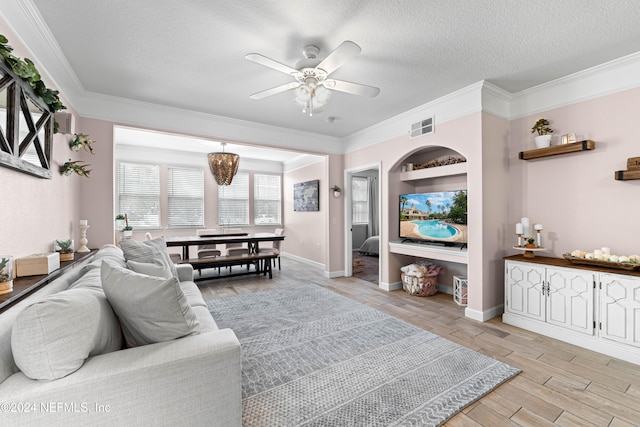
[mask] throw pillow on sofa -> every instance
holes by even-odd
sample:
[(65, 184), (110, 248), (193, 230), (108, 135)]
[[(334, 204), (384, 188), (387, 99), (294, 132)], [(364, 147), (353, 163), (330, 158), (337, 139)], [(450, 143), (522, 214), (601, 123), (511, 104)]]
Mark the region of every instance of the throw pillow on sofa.
[(126, 262), (127, 268), (137, 273), (158, 277), (165, 278), (169, 278), (173, 277), (171, 269), (163, 263), (159, 261), (149, 262), (140, 262), (131, 260)]
[(159, 237), (151, 240), (142, 241), (128, 240), (124, 240), (119, 243), (124, 255), (125, 260), (146, 263), (161, 263), (169, 269), (174, 277), (178, 277), (176, 268), (169, 256), (164, 238)]
[(106, 260), (102, 265), (101, 276), (103, 289), (120, 322), (127, 346), (133, 347), (176, 339), (188, 335), (199, 333), (200, 327), (198, 320), (181, 289), (178, 280), (174, 277), (167, 279), (140, 274), (112, 264)]
[(16, 364), (27, 377), (38, 380), (52, 380), (61, 378), (74, 372), (80, 368), (88, 357), (122, 349), (122, 334), (118, 320), (102, 291), (89, 288), (77, 288), (56, 293), (33, 303), (22, 310), (17, 316), (12, 330), (11, 341), (13, 356)]

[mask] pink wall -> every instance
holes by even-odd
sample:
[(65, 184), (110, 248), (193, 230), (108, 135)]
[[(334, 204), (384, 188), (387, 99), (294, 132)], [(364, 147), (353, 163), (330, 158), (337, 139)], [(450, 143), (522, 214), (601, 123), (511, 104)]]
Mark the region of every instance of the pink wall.
[[(0, 175), (2, 203), (2, 221), (0, 227), (0, 254), (18, 257), (37, 253), (53, 251), (53, 244), (56, 239), (74, 239), (77, 247), (79, 239), (78, 221), (80, 217), (78, 192), (82, 181), (87, 179), (79, 176), (63, 176), (58, 170), (69, 158), (78, 159), (77, 155), (68, 146), (69, 135), (55, 134), (53, 138), (52, 179), (43, 179), (0, 166)], [(43, 80), (48, 87), (56, 89), (48, 75), (8, 26), (0, 19), (0, 33), (7, 37), (17, 57), (33, 59), (40, 72)], [(61, 97), (64, 104), (68, 105), (65, 99)], [(67, 112), (73, 112), (70, 108)]]
[[(283, 211), (286, 238), (282, 246), (283, 251), (320, 264), (325, 264), (327, 261), (325, 257), (327, 237), (328, 199), (328, 189), (331, 185), (327, 182), (326, 173), (327, 167), (326, 160), (307, 166), (283, 173), (283, 192), (284, 196)], [(295, 183), (310, 181), (316, 179), (320, 180), (319, 187), (320, 192), (319, 211), (315, 212), (294, 212), (293, 199), (293, 188)]]
[[(640, 114), (640, 88), (630, 90), (511, 121), (510, 125), (511, 141), (509, 160), (510, 178), (512, 182), (511, 199), (509, 206), (509, 231), (515, 231), (515, 224), (522, 216), (527, 216), (534, 222), (544, 224), (543, 245), (549, 249), (545, 256), (561, 257), (563, 253), (578, 249), (588, 251), (605, 246), (610, 247), (612, 252), (622, 256), (640, 253), (640, 246), (635, 240), (640, 234), (640, 223), (637, 219), (640, 193), (640, 180), (630, 181), (614, 181), (614, 171), (626, 169), (627, 158), (640, 156), (640, 146), (635, 135), (638, 131), (638, 118)], [(535, 148), (530, 128), (539, 117), (546, 117), (555, 131), (553, 144), (558, 144), (559, 135), (566, 133), (576, 133), (579, 139), (590, 139), (596, 142), (596, 150), (526, 161), (518, 159), (518, 152)]]

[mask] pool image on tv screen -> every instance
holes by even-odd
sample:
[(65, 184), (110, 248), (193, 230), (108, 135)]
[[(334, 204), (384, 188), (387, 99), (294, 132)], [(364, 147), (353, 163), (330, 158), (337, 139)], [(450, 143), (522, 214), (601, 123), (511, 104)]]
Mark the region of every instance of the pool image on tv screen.
[(467, 190), (459, 190), (455, 191), (400, 194), (400, 238), (411, 241), (434, 242), (450, 245), (466, 245), (468, 236), (467, 223)]

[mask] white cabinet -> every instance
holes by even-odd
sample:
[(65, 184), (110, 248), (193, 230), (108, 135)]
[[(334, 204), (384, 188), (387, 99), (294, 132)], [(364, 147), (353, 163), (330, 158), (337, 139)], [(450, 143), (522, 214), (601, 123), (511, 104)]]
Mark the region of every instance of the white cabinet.
[(640, 348), (640, 282), (639, 278), (614, 274), (602, 273), (600, 277), (600, 335), (603, 339), (615, 341)]
[(506, 262), (506, 286), (505, 311), (512, 314), (522, 316), (562, 327), (578, 332), (592, 335), (594, 330), (593, 316), (594, 310), (594, 289), (595, 285), (593, 273), (579, 270), (516, 262)]
[(640, 279), (638, 272), (611, 273), (604, 269), (576, 266), (563, 259), (539, 257), (528, 261), (520, 255), (507, 257), (505, 265), (505, 307), (503, 322), (640, 365)]

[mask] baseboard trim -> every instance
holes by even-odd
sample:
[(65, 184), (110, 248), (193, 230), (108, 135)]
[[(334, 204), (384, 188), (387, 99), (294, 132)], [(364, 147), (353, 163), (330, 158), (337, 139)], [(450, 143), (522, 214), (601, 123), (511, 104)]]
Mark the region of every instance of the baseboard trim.
[(281, 252), (281, 257), (286, 258), (290, 258), (303, 263), (314, 267), (319, 269), (324, 270), (325, 264), (314, 261), (288, 253), (283, 252), (282, 254)]
[(497, 316), (501, 315), (504, 311), (504, 304), (499, 304), (501, 305), (496, 306), (484, 311), (480, 311), (472, 309), (468, 307), (465, 308), (465, 317), (481, 322), (485, 322)]
[(391, 283), (380, 281), (379, 284), (379, 288), (384, 290), (387, 291), (392, 291), (400, 289), (402, 289), (402, 284), (401, 282), (397, 282)]

